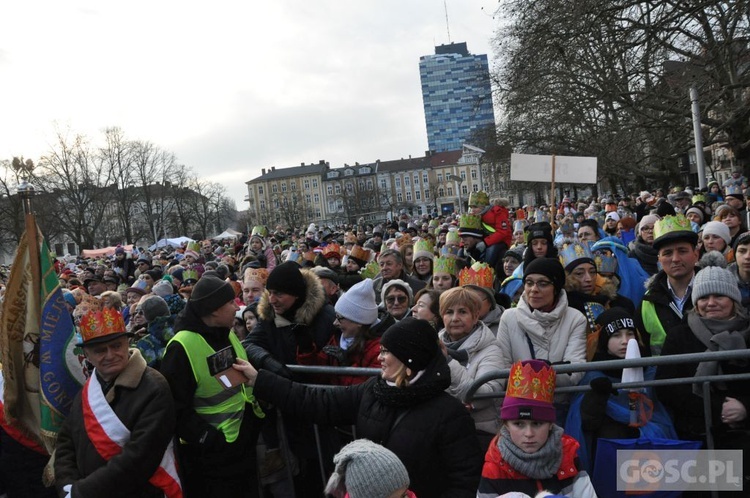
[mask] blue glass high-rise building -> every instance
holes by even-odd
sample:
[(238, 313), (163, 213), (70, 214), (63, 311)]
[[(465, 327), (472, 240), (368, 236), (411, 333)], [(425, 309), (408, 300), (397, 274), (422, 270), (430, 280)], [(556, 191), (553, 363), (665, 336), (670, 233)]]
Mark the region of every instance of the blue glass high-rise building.
[(435, 54), (420, 57), (419, 65), (429, 150), (437, 152), (460, 149), (474, 130), (495, 124), (487, 54), (473, 55), (468, 52), (466, 43), (453, 43), (435, 47)]

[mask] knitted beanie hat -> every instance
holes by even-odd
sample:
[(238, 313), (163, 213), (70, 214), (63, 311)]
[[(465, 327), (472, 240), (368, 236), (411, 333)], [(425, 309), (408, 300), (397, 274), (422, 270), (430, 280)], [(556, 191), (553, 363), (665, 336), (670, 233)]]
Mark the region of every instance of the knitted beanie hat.
[(152, 288), (152, 293), (153, 293), (163, 298), (164, 297), (174, 293), (174, 287), (169, 281), (165, 280), (161, 280), (155, 284)]
[(701, 209), (697, 207), (690, 207), (685, 213), (686, 217), (687, 216), (692, 213), (698, 215), (701, 221), (700, 220), (699, 224), (702, 223), (705, 217), (705, 214), (702, 209)]
[(566, 278), (565, 270), (557, 258), (536, 258), (524, 268), (524, 280), (531, 274), (540, 274), (549, 278), (555, 289), (555, 294), (558, 295), (564, 286)]
[(203, 275), (193, 287), (189, 302), (197, 314), (202, 317), (210, 314), (228, 302), (233, 301), (235, 297), (235, 291), (229, 283), (217, 277)]
[(337, 498), (342, 498), (347, 495), (351, 498), (381, 498), (390, 496), (396, 491), (409, 486), (410, 480), (405, 466), (393, 452), (382, 446), (366, 439), (360, 439), (352, 442), (343, 447), (334, 458), (335, 469), (326, 486), (325, 492)]
[(595, 321), (597, 325), (601, 326), (597, 348), (600, 351), (606, 351), (609, 338), (621, 329), (631, 329), (637, 332), (635, 322), (633, 318), (633, 314), (625, 309), (620, 307), (613, 307), (604, 311), (597, 317)]
[(397, 287), (401, 289), (408, 294), (408, 303), (410, 306), (413, 301), (413, 292), (410, 285), (404, 281), (399, 279), (393, 279), (383, 285), (381, 292), (381, 302), (385, 302), (388, 291), (391, 287)]
[(704, 255), (701, 259), (699, 263), (701, 270), (696, 274), (691, 295), (694, 307), (699, 299), (713, 294), (728, 297), (740, 305), (742, 300), (736, 277), (726, 267), (726, 260), (724, 256), (717, 251), (711, 251)]
[(353, 322), (365, 325), (372, 325), (378, 319), (378, 310), (373, 287), (372, 280), (368, 278), (353, 286), (339, 298), (335, 305), (335, 309), (336, 313)]
[(139, 309), (143, 312), (145, 319), (149, 322), (161, 316), (170, 316), (170, 310), (168, 304), (161, 296), (152, 294), (141, 299), (138, 304)]
[(703, 235), (715, 235), (723, 239), (727, 245), (730, 244), (731, 239), (731, 235), (730, 230), (728, 226), (722, 222), (718, 221), (710, 221), (704, 225), (702, 229)]
[(430, 362), (437, 354), (441, 354), (438, 344), (437, 331), (425, 320), (408, 317), (398, 322), (387, 329), (381, 338), (381, 345), (414, 372), (424, 370)]
[(299, 264), (289, 261), (277, 266), (271, 272), (266, 283), (266, 289), (281, 292), (298, 297), (303, 297), (306, 293), (306, 284), (299, 265)]

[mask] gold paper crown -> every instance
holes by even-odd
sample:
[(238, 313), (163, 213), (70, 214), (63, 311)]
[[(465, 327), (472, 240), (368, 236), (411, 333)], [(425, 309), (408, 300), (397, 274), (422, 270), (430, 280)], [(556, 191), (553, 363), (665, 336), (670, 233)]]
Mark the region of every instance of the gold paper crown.
[(347, 244), (356, 244), (357, 242), (357, 238), (355, 234), (351, 232), (346, 232), (344, 238), (344, 243)]
[(405, 234), (400, 237), (400, 238), (396, 239), (396, 244), (399, 249), (405, 245), (413, 243), (412, 242), (412, 238), (410, 234)]
[(469, 230), (482, 232), (482, 224), (480, 216), (467, 213), (465, 213), (460, 216), (459, 231)]
[(475, 206), (482, 207), (489, 205), (489, 198), (487, 193), (483, 191), (478, 191), (476, 192), (472, 192), (469, 196), (468, 205), (471, 207)]
[[(546, 365), (541, 366), (540, 370), (537, 372), (531, 362), (518, 362), (512, 365), (505, 397), (519, 398), (538, 401), (553, 404), (556, 377), (556, 373), (550, 366)], [(541, 364), (539, 360), (532, 363)]]
[(691, 223), (684, 215), (680, 214), (673, 216), (666, 216), (654, 224), (654, 241), (653, 246), (658, 249), (661, 244), (673, 240), (688, 240), (695, 244), (698, 238), (697, 234), (692, 230)]
[(350, 251), (350, 257), (366, 262), (370, 261), (371, 254), (370, 250), (358, 245), (354, 245)]
[(189, 251), (193, 252), (200, 255), (201, 247), (200, 243), (196, 242), (188, 242), (187, 246), (186, 247), (186, 252)]
[(183, 282), (187, 282), (187, 281), (191, 280), (195, 282), (199, 279), (199, 275), (197, 271), (195, 270), (189, 269), (183, 271)]
[(111, 335), (125, 333), (126, 329), (122, 315), (116, 310), (112, 308), (105, 308), (100, 311), (91, 311), (85, 314), (80, 320), (79, 329), (82, 339), (84, 343)]
[(572, 242), (563, 245), (559, 255), (559, 259), (563, 267), (567, 269), (568, 265), (578, 260), (585, 259), (593, 260), (593, 256), (588, 245), (581, 242)]
[(458, 246), (460, 243), (460, 237), (458, 231), (454, 230), (449, 230), (447, 234), (446, 235), (446, 240), (445, 245), (451, 245)]
[(257, 225), (259, 226), (254, 226), (251, 233), (251, 236), (258, 236), (262, 238), (266, 237), (268, 234), (268, 229), (264, 226)]
[(379, 264), (374, 260), (369, 262), (366, 266), (361, 269), (360, 274), (363, 279), (370, 278), (375, 278), (379, 274), (380, 270)]
[(328, 243), (322, 250), (322, 254), (326, 259), (330, 257), (335, 257), (341, 260), (341, 255), (342, 253), (340, 244), (335, 243)]
[(433, 269), (433, 274), (440, 273), (447, 273), (451, 275), (455, 276), (457, 272), (457, 259), (450, 257), (444, 257), (440, 256), (434, 260)]
[(265, 287), (268, 277), (268, 270), (264, 268), (247, 268), (244, 273), (243, 278), (243, 282), (256, 281), (260, 282)]
[[(414, 245), (414, 259), (421, 257), (429, 257), (428, 254), (434, 256), (434, 247), (431, 241), (427, 239), (419, 239)], [(419, 257), (417, 253), (423, 253)]]
[(459, 284), (460, 286), (469, 285), (474, 285), (485, 288), (493, 288), (494, 279), (495, 273), (493, 268), (488, 263), (476, 262), (471, 267), (462, 269), (458, 274)]

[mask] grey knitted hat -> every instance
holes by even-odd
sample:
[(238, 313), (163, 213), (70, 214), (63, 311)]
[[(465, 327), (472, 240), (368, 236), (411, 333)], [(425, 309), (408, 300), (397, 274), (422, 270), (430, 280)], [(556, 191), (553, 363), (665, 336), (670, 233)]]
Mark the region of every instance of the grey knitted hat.
[(143, 312), (145, 318), (149, 322), (160, 316), (169, 316), (170, 312), (169, 307), (165, 300), (160, 296), (152, 294), (144, 297), (139, 301), (138, 306)]
[(350, 498), (386, 498), (401, 488), (408, 487), (410, 482), (407, 470), (403, 464), (393, 452), (382, 446), (366, 439), (360, 439), (352, 442), (343, 447), (334, 458), (335, 469), (326, 486), (325, 492), (337, 498), (343, 498), (347, 492)]
[(373, 287), (372, 280), (368, 278), (354, 285), (345, 293), (339, 298), (335, 305), (335, 311), (347, 319), (359, 324), (368, 325), (374, 324), (378, 318), (378, 310)]
[(729, 297), (737, 303), (741, 303), (742, 300), (736, 277), (726, 268), (726, 260), (724, 256), (717, 251), (711, 251), (702, 257), (700, 261), (701, 270), (695, 276), (691, 297), (694, 306), (700, 298), (714, 294)]

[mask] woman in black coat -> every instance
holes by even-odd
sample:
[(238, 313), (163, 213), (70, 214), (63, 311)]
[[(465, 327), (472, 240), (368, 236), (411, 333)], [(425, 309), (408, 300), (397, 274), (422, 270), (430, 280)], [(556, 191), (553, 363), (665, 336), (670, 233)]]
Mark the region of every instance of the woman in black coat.
[(244, 372), (257, 397), (273, 403), (293, 417), (321, 424), (348, 425), (355, 424), (357, 437), (368, 439), (383, 445), (395, 453), (408, 469), (411, 483), (410, 487), (418, 497), (475, 497), (483, 461), (483, 451), (477, 440), (472, 419), (462, 404), (444, 391), (450, 384), (450, 371), (438, 345), (436, 331), (424, 320), (406, 318), (389, 328), (382, 336), (380, 358), (383, 374), (357, 386), (328, 389), (315, 388), (296, 383), (265, 370), (258, 372), (249, 363), (238, 360), (234, 367)]

